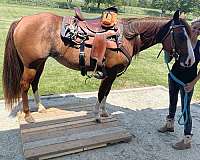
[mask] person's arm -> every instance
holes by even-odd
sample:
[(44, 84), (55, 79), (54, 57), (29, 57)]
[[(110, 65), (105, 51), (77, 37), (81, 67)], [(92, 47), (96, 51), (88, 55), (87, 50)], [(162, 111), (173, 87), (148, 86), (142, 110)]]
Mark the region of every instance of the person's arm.
[(189, 83), (188, 82), (184, 88), (186, 92), (190, 92), (194, 87), (197, 82), (200, 78), (200, 70), (199, 70), (197, 75), (195, 79)]

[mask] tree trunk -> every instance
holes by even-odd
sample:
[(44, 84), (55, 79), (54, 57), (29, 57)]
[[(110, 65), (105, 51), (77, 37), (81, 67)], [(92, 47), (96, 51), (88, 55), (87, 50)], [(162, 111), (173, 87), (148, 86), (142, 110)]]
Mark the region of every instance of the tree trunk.
[(96, 7), (100, 8), (100, 2), (98, 2), (98, 6)]

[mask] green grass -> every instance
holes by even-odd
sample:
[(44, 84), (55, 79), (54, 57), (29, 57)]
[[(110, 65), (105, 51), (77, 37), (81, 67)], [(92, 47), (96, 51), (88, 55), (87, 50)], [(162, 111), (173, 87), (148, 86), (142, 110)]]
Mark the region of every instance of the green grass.
[[(161, 47), (159, 44), (155, 46), (142, 52), (135, 58), (133, 60), (127, 71), (121, 77), (117, 78), (113, 85), (113, 89), (133, 88), (138, 87), (158, 85), (162, 85), (167, 86), (167, 70), (165, 65), (163, 62), (163, 55), (161, 55), (159, 59), (155, 59)], [(41, 78), (39, 88), (41, 94), (44, 95), (59, 93), (81, 92), (88, 91), (94, 91), (98, 90), (99, 85), (101, 81), (94, 79), (89, 79), (85, 85), (85, 77), (81, 76), (80, 72), (71, 70), (61, 65), (51, 58), (49, 58), (46, 64), (44, 72)], [(51, 12), (60, 15), (72, 15), (74, 14), (73, 10), (61, 9), (38, 7), (22, 5), (16, 5), (8, 4), (4, 3), (2, 6), (0, 2), (0, 74), (2, 74), (3, 56), (5, 39), (10, 23), (14, 20), (26, 15), (30, 15), (41, 12)], [(159, 10), (146, 9), (136, 8), (138, 7), (130, 8), (126, 8), (128, 13), (120, 13), (120, 17), (140, 16), (159, 15)], [(196, 84), (196, 89), (194, 97), (196, 100), (200, 99), (200, 83)], [(0, 78), (0, 98), (3, 98), (2, 87), (2, 81)], [(99, 14), (93, 14), (83, 13), (86, 17), (91, 16), (89, 17), (99, 16)]]

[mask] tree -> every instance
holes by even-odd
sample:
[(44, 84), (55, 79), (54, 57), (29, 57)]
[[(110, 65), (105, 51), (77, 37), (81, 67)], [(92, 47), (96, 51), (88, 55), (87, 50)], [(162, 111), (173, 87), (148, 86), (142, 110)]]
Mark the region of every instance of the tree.
[(112, 5), (123, 5), (123, 4), (125, 0), (85, 0), (85, 3), (87, 7), (89, 4), (90, 3), (94, 5), (97, 4), (97, 8), (100, 8), (101, 4), (105, 4), (109, 6)]
[(175, 9), (176, 7), (176, 2), (177, 4), (176, 0), (152, 0), (152, 7), (154, 8), (161, 9), (161, 13), (162, 15), (165, 14), (166, 11), (169, 10), (171, 11)]
[(189, 12), (191, 12), (193, 9), (193, 5), (195, 4), (192, 4), (196, 1), (192, 0), (181, 0), (180, 2), (179, 0), (178, 7), (179, 8), (186, 13)]
[(200, 0), (193, 0), (193, 11), (196, 16), (200, 16)]
[(151, 7), (152, 0), (138, 0), (137, 5), (137, 6), (146, 8)]
[(181, 9), (179, 10), (186, 12), (184, 13), (191, 12), (198, 12), (198, 11), (200, 7), (200, 0), (152, 0), (152, 5), (150, 5), (154, 8), (161, 9), (162, 13), (162, 14), (166, 14), (165, 13), (167, 10), (172, 11), (176, 10), (177, 9)]

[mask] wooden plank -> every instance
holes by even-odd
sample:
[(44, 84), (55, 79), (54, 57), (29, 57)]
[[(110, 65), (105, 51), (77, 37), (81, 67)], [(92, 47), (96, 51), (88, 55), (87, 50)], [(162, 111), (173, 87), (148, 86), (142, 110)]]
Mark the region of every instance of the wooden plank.
[[(76, 110), (71, 110), (67, 109), (66, 111), (66, 107), (64, 108), (52, 108), (46, 109), (46, 112), (39, 113), (37, 112), (33, 112), (33, 117), (34, 115), (36, 119), (44, 118), (44, 115), (49, 114), (47, 115), (57, 116), (69, 114), (85, 113), (87, 113), (89, 112), (84, 109), (86, 108), (80, 109), (82, 108), (78, 108), (78, 110), (74, 111)], [(90, 108), (92, 108), (91, 105)]]
[[(94, 117), (90, 118), (89, 116), (88, 118), (72, 121), (60, 123), (56, 123), (58, 122), (56, 120), (55, 123), (50, 124), (48, 123), (44, 123), (44, 125), (42, 126), (40, 126), (32, 128), (27, 128), (26, 130), (26, 128), (21, 130), (22, 133), (26, 133), (40, 131), (50, 129), (56, 129), (60, 127), (64, 127), (71, 126), (76, 127), (76, 125), (81, 126), (79, 125), (83, 123), (87, 123), (91, 122), (93, 125), (93, 123), (97, 124)], [(102, 118), (101, 123), (105, 123), (114, 121), (118, 121), (117, 120), (116, 118), (112, 116), (113, 117)]]
[(93, 118), (91, 119), (87, 119), (83, 120), (75, 121), (59, 124), (52, 125), (48, 126), (42, 126), (37, 128), (33, 128), (21, 130), (21, 134), (24, 135), (28, 135), (37, 134), (41, 132), (41, 134), (45, 132), (53, 132), (58, 130), (67, 129), (71, 129), (81, 127), (92, 125), (96, 125), (98, 126), (106, 123), (110, 123), (114, 122), (118, 123), (119, 122), (115, 119), (117, 118), (110, 118), (102, 120), (102, 122), (100, 124), (95, 122)]
[[(62, 111), (48, 112), (48, 111), (45, 113), (41, 113), (35, 112), (31, 113), (33, 117), (36, 122), (46, 121), (59, 119), (66, 118), (70, 118), (78, 116), (85, 116), (89, 114), (92, 114), (86, 111), (74, 112), (76, 111), (66, 111), (60, 110)], [(20, 118), (20, 123), (23, 124), (28, 124), (23, 117), (21, 120)]]
[(92, 103), (91, 104), (87, 104), (79, 105), (81, 104), (73, 105), (75, 104), (68, 106), (64, 105), (60, 106), (58, 106), (59, 109), (63, 109), (71, 111), (78, 111), (85, 110), (83, 111), (87, 110), (86, 111), (90, 110), (88, 111), (92, 110), (93, 110), (93, 109), (96, 104)]
[(61, 123), (57, 123), (57, 121), (53, 121), (56, 123), (51, 124), (47, 124), (46, 126), (45, 122), (43, 126), (41, 126), (32, 128), (24, 129), (23, 128), (22, 133), (36, 132), (37, 131), (45, 130), (53, 128), (57, 128), (62, 127), (73, 125), (79, 124), (81, 123), (94, 122), (94, 118), (92, 117), (93, 118), (82, 119), (74, 121), (65, 122)]
[(51, 159), (54, 158), (63, 156), (71, 154), (78, 153), (80, 152), (89, 150), (94, 149), (105, 147), (108, 145), (106, 144), (98, 144), (100, 145), (95, 145), (88, 147), (86, 147), (74, 150), (69, 151), (56, 154), (52, 154), (44, 156), (39, 157), (39, 160)]
[[(117, 129), (115, 126), (115, 129), (109, 132), (104, 130), (104, 133), (102, 134), (93, 135), (85, 137), (83, 136), (84, 137), (79, 136), (79, 139), (77, 136), (76, 138), (74, 137), (70, 139), (67, 137), (59, 137), (58, 140), (60, 142), (56, 143), (57, 142), (53, 140), (55, 142), (51, 143), (50, 141), (45, 141), (37, 143), (27, 144), (24, 147), (24, 154), (27, 158), (31, 157), (44, 155), (47, 154), (54, 154), (56, 153), (74, 149), (80, 148), (80, 146), (85, 147), (83, 146), (88, 147), (95, 145), (93, 144), (98, 145), (108, 143), (114, 143), (123, 141), (129, 139), (131, 139), (131, 135), (127, 133), (127, 131), (121, 129)], [(44, 142), (44, 146), (40, 144)]]
[(60, 119), (58, 119), (46, 120), (46, 118), (43, 122), (42, 120), (38, 122), (34, 123), (20, 122), (20, 129), (24, 130), (23, 129), (33, 128), (40, 127), (46, 125), (51, 125), (57, 123), (57, 124), (62, 123), (70, 122), (73, 121), (80, 120), (88, 118), (92, 118), (95, 117), (91, 114), (85, 114), (87, 115), (75, 116), (75, 115), (72, 117), (67, 117), (69, 118), (64, 117), (60, 117)]
[(85, 151), (99, 148), (106, 147), (107, 146), (106, 142), (105, 144), (98, 144), (84, 147), (83, 150)]
[(96, 131), (92, 131), (81, 133), (77, 133), (72, 135), (68, 135), (60, 137), (57, 137), (49, 139), (45, 139), (38, 141), (26, 143), (24, 143), (24, 149), (31, 149), (43, 146), (55, 144), (62, 143), (66, 142), (71, 141), (82, 139), (86, 139), (94, 136), (100, 136), (106, 134), (104, 133), (109, 134), (113, 134), (113, 136), (115, 132), (124, 132), (125, 130), (121, 127), (114, 127), (110, 128), (106, 128), (101, 130)]
[(67, 135), (69, 136), (73, 134), (87, 132), (92, 130), (94, 131), (104, 129), (104, 128), (115, 127), (119, 126), (118, 122), (116, 121), (112, 122), (97, 124), (95, 123), (91, 124), (87, 124), (87, 123), (83, 126), (78, 127), (74, 128), (57, 128), (57, 130), (44, 130), (40, 132), (36, 132), (28, 134), (22, 134), (22, 137), (23, 143), (27, 143), (35, 141), (38, 141), (44, 139), (49, 139), (57, 137), (67, 136)]
[[(69, 111), (82, 111), (80, 110), (88, 111), (92, 111), (94, 107), (96, 104), (94, 103), (85, 104), (75, 103), (70, 103), (72, 104), (68, 104), (56, 106), (47, 106), (46, 108), (47, 110), (52, 108), (56, 108)], [(37, 112), (38, 110), (39, 109), (34, 107), (32, 108), (31, 109), (32, 112)]]
[(66, 152), (62, 152), (60, 153), (47, 155), (39, 157), (39, 160), (51, 159), (54, 158), (63, 156), (71, 154), (78, 153), (84, 151), (84, 149), (83, 148), (79, 148), (79, 149), (70, 150)]

